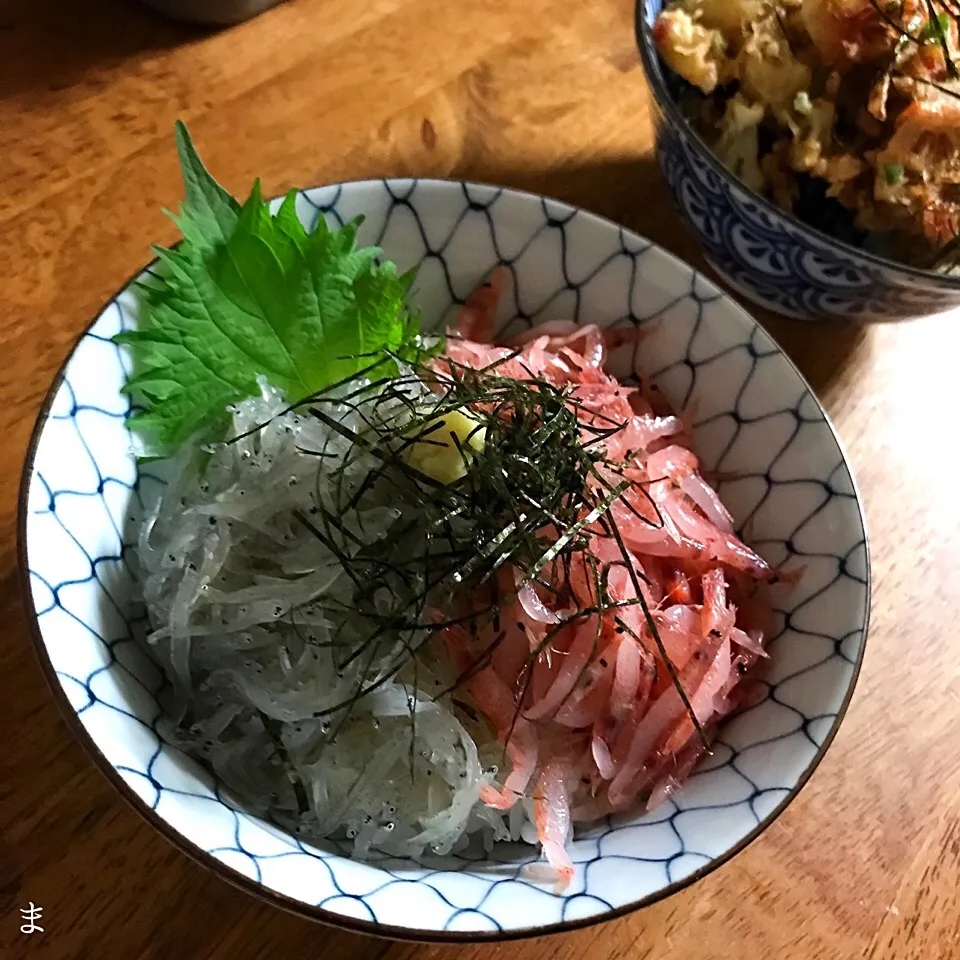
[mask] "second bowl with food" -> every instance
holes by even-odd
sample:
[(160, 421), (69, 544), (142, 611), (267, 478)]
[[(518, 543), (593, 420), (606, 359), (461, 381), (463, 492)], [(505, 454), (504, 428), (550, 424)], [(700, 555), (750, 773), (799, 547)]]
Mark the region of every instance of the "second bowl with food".
[(870, 0), (683, 0), (637, 0), (637, 39), (658, 115), (657, 152), (668, 186), (685, 222), (722, 278), (744, 297), (775, 312), (803, 319), (898, 320), (960, 307), (960, 201), (960, 142), (956, 134), (960, 92), (951, 64), (959, 56), (954, 14), (937, 0), (932, 7), (916, 2), (880, 4)]
[(752, 320), (691, 268), (617, 225), (549, 199), (478, 184), (423, 180), (370, 181), (309, 190), (263, 205), (256, 190), (243, 208), (211, 181), (180, 131), (189, 192), (179, 222), (186, 239), (110, 303), (84, 335), (49, 393), (26, 463), (20, 533), (39, 650), (57, 697), (79, 737), (123, 794), (174, 843), (233, 882), (303, 915), (393, 937), (472, 939), (545, 933), (608, 918), (671, 894), (741, 850), (783, 811), (824, 755), (851, 697), (865, 642), (869, 581), (866, 540), (855, 485), (829, 421), (795, 368)]

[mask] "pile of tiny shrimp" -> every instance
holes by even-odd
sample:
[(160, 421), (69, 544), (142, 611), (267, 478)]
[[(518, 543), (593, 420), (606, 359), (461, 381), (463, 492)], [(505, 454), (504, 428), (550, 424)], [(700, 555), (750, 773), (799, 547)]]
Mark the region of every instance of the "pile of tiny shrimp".
[[(628, 478), (632, 486), (609, 508), (626, 550), (598, 523), (586, 529), (586, 545), (563, 570), (557, 560), (541, 574), (555, 589), (522, 580), (519, 570), (501, 571), (501, 594), (514, 596), (495, 624), (469, 631), (462, 626), (446, 627), (443, 640), (456, 665), (469, 673), (462, 689), (496, 729), (511, 764), (505, 779), (483, 789), (480, 799), (495, 810), (511, 810), (522, 797), (533, 818), (545, 856), (564, 881), (574, 874), (567, 844), (575, 824), (645, 804), (650, 809), (671, 795), (707, 750), (709, 731), (741, 705), (749, 690), (740, 681), (762, 657), (772, 626), (766, 587), (782, 577), (736, 536), (731, 516), (701, 474), (685, 419), (675, 415), (660, 392), (649, 381), (626, 387), (603, 370), (609, 348), (624, 340), (621, 333), (563, 323), (534, 329), (524, 341), (502, 346), (491, 345), (493, 319), (506, 276), (499, 270), (464, 306), (446, 352), (451, 362), (478, 370), (495, 364), (498, 375), (547, 381), (569, 392), (570, 403), (584, 427), (619, 423), (623, 427), (607, 438), (599, 469), (613, 484)], [(602, 569), (607, 602), (625, 604), (604, 609), (588, 569)], [(656, 638), (638, 601), (639, 587), (656, 628)], [(556, 631), (553, 641), (540, 650), (549, 630)], [(599, 611), (586, 618), (575, 614), (592, 607)]]

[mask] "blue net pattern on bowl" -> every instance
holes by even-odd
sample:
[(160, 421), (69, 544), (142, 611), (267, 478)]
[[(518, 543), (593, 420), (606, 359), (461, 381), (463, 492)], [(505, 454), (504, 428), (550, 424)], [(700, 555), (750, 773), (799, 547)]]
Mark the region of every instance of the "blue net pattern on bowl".
[(648, 816), (610, 818), (578, 833), (572, 852), (578, 869), (570, 888), (560, 893), (528, 876), (531, 848), (503, 847), (484, 859), (453, 855), (425, 866), (392, 858), (364, 864), (306, 844), (242, 810), (204, 768), (164, 742), (157, 731), (162, 678), (134, 639), (144, 627), (135, 589), (135, 525), (163, 481), (149, 464), (138, 470), (124, 425), (130, 404), (119, 392), (128, 360), (109, 337), (135, 324), (134, 300), (128, 289), (111, 303), (80, 341), (54, 393), (37, 439), (25, 523), (29, 573), (41, 647), (62, 687), (65, 708), (77, 713), (92, 747), (103, 755), (135, 797), (181, 837), (239, 877), (285, 897), (293, 908), (351, 925), (378, 924), (410, 936), (539, 932), (648, 902), (721, 861), (773, 819), (816, 764), (849, 698), (865, 639), (868, 593), (868, 560), (860, 507), (843, 455), (819, 405), (773, 342), (701, 276), (635, 235), (562, 204), (504, 190), (466, 184), (409, 180), (371, 182), (307, 191), (299, 197), (299, 212), (308, 225), (321, 215), (336, 223), (366, 213), (361, 240), (381, 244), (403, 269), (421, 262), (417, 298), (428, 321), (437, 322), (497, 262), (509, 264), (516, 279), (500, 317), (509, 330), (558, 315), (589, 322), (657, 327), (640, 345), (641, 355), (615, 358), (625, 374), (637, 360), (676, 404), (695, 408), (697, 448), (707, 466), (723, 476), (719, 489), (749, 539), (772, 563), (806, 564), (806, 574), (780, 613), (780, 634), (770, 647), (773, 663), (762, 702), (723, 727), (713, 756), (698, 768), (681, 793)]

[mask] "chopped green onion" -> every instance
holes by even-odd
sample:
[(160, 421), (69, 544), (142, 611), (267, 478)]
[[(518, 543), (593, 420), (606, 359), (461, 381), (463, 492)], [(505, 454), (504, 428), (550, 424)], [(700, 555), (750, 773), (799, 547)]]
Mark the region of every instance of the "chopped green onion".
[(937, 16), (926, 21), (923, 26), (919, 35), (921, 40), (926, 41), (936, 40), (945, 41), (949, 29), (950, 19), (948, 13), (942, 13)]
[(905, 173), (903, 165), (899, 163), (888, 163), (884, 165), (882, 172), (886, 183), (893, 185), (899, 184), (903, 181)]

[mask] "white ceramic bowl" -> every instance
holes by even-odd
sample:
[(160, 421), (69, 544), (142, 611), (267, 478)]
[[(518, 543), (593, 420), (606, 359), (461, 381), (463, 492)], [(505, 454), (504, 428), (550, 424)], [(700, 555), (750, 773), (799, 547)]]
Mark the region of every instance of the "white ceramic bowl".
[[(132, 638), (139, 617), (131, 553), (136, 521), (160, 487), (148, 465), (138, 471), (124, 423), (130, 404), (120, 392), (128, 360), (109, 338), (137, 321), (129, 287), (112, 300), (82, 337), (55, 380), (40, 413), (24, 470), (19, 520), (24, 585), (34, 609), (34, 635), (53, 690), (78, 736), (124, 796), (177, 846), (236, 884), (306, 916), (391, 936), (439, 939), (501, 938), (554, 931), (608, 918), (665, 897), (718, 866), (751, 841), (784, 810), (822, 758), (849, 703), (863, 653), (869, 605), (869, 564), (861, 508), (842, 450), (822, 409), (792, 364), (750, 317), (695, 271), (640, 237), (583, 211), (532, 195), (460, 182), (396, 180), (352, 183), (304, 192), (298, 208), (308, 226), (322, 215), (335, 222), (366, 214), (361, 241), (378, 244), (403, 268), (422, 263), (415, 296), (427, 322), (437, 323), (498, 261), (510, 265), (516, 283), (501, 308), (504, 329), (571, 315), (580, 323), (656, 325), (655, 333), (642, 341), (637, 362), (677, 405), (696, 409), (696, 446), (707, 466), (725, 477), (719, 490), (752, 543), (770, 562), (807, 569), (780, 616), (765, 700), (723, 727), (714, 752), (674, 799), (647, 817), (614, 817), (580, 833), (572, 846), (577, 875), (563, 895), (531, 880), (523, 866), (537, 855), (532, 849), (498, 849), (486, 861), (450, 857), (428, 869), (408, 861), (357, 862), (303, 843), (238, 808), (204, 768), (160, 740), (156, 732), (160, 676)], [(630, 353), (618, 357), (620, 376), (631, 373)]]

